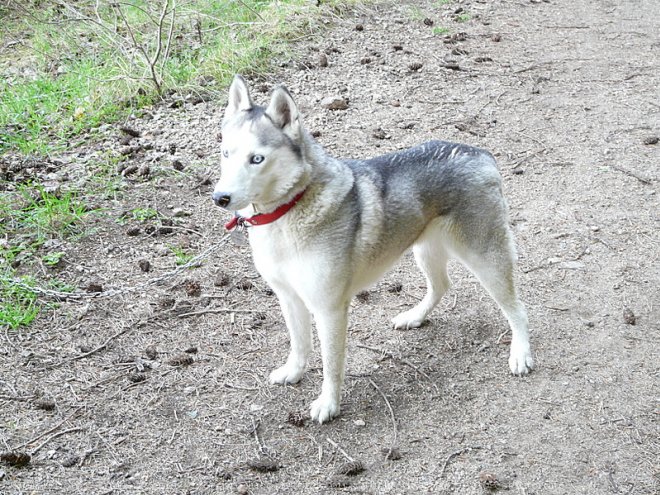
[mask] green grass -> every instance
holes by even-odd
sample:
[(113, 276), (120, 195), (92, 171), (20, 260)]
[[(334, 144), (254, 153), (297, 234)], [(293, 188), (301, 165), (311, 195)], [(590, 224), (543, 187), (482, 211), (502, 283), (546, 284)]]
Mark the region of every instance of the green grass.
[[(27, 287), (11, 283), (1, 277), (2, 273), (0, 271), (0, 327), (5, 326), (15, 329), (21, 326), (29, 325), (39, 313), (40, 309), (37, 299), (37, 294)], [(30, 279), (23, 278), (22, 282), (28, 286), (32, 283)]]
[[(0, 195), (0, 239), (5, 239), (0, 245), (0, 327), (18, 328), (18, 326), (30, 324), (39, 312), (41, 308), (36, 291), (29, 288), (35, 286), (36, 280), (32, 277), (18, 276), (17, 267), (30, 265), (38, 261), (52, 267), (56, 266), (66, 255), (61, 251), (45, 251), (44, 246), (47, 240), (73, 238), (82, 235), (84, 218), (91, 212), (73, 191), (56, 194), (46, 191), (40, 184), (30, 185), (26, 184), (19, 187), (16, 191)], [(56, 279), (51, 279), (48, 284), (59, 289), (67, 286)], [(14, 280), (21, 280), (19, 285)]]
[(432, 31), (434, 35), (442, 35), (446, 34), (450, 32), (449, 28), (443, 27), (434, 27)]
[(181, 266), (186, 264), (195, 257), (193, 255), (188, 253), (183, 249), (179, 247), (175, 246), (168, 246), (169, 248), (175, 256), (175, 262), (177, 266)]
[[(166, 14), (163, 24), (160, 55), (153, 67), (157, 75), (153, 78), (149, 66), (136, 44), (143, 48), (152, 60), (157, 52), (161, 1), (133, 0), (117, 3), (99, 1), (98, 19), (92, 0), (69, 2), (78, 12), (73, 12), (48, 0), (38, 2), (14, 3), (0, 11), (0, 43), (11, 46), (0, 55), (0, 152), (15, 151), (23, 154), (46, 155), (66, 146), (69, 140), (102, 123), (117, 120), (134, 109), (151, 103), (170, 90), (189, 91), (211, 91), (224, 89), (235, 72), (253, 74), (265, 72), (277, 55), (285, 51), (287, 38), (310, 32), (317, 26), (320, 9), (307, 0), (240, 0), (193, 0), (177, 3), (174, 18)], [(328, 8), (337, 7), (340, 0), (330, 0)], [(167, 51), (168, 34), (171, 25), (173, 34)], [(214, 82), (210, 87), (200, 81), (210, 79)]]
[(467, 13), (463, 13), (456, 16), (455, 19), (456, 22), (466, 22), (470, 20), (471, 18), (471, 14)]

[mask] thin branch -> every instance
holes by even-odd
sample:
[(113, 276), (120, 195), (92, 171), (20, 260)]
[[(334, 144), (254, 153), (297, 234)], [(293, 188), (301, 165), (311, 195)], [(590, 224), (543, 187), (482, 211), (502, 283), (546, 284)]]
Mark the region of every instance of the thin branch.
[(111, 341), (127, 332), (133, 328), (132, 326), (127, 326), (127, 327), (116, 333), (107, 339), (103, 344), (92, 350), (83, 354), (73, 357), (67, 360), (67, 362), (71, 362), (77, 360), (82, 359), (91, 355), (105, 348)]
[(326, 437), (326, 440), (332, 445), (350, 462), (355, 462), (355, 459), (353, 458), (344, 451), (338, 444), (328, 437)]
[(445, 460), (439, 475), (439, 478), (442, 478), (449, 463), (453, 458), (466, 452), (474, 450), (483, 449), (479, 446), (469, 446), (471, 447), (466, 447), (462, 449), (457, 450), (451, 453)]
[(383, 398), (389, 410), (392, 422), (393, 430), (393, 437), (389, 449), (385, 458), (389, 459), (396, 445), (398, 437), (398, 433), (397, 424), (393, 409), (389, 401), (386, 396), (377, 384), (369, 377), (369, 381), (374, 388), (378, 391)]
[(46, 445), (53, 440), (61, 436), (69, 433), (84, 430), (80, 427), (75, 427), (56, 433), (48, 438), (31, 451), (31, 455), (34, 455)]
[(74, 417), (80, 412), (82, 408), (80, 407), (52, 428), (40, 434), (34, 438), (27, 441), (13, 448), (13, 450), (18, 450), (31, 444), (60, 428), (64, 423), (68, 421)]

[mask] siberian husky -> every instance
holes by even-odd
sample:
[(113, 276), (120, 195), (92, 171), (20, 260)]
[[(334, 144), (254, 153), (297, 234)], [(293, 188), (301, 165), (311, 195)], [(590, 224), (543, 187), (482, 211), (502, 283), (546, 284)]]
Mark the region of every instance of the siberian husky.
[(212, 196), (217, 206), (237, 212), (227, 228), (246, 226), (256, 268), (278, 296), (290, 336), (291, 349), (285, 364), (269, 373), (271, 384), (292, 384), (302, 379), (312, 347), (312, 316), (316, 325), (321, 346), (323, 379), (320, 396), (311, 404), (310, 416), (321, 424), (339, 415), (346, 354), (349, 305), (353, 296), (379, 279), (411, 246), (417, 263), (427, 279), (427, 293), (418, 305), (392, 318), (395, 329), (418, 328), (451, 285), (446, 270), (448, 259), (456, 258), (470, 269), (504, 312), (512, 331), (509, 366), (514, 375), (526, 375), (533, 367), (526, 311), (514, 284), (515, 253), (500, 176), (493, 156), (486, 151), (461, 144), (433, 141), (405, 150), (366, 160), (340, 160), (329, 156), (304, 128), (295, 101), (284, 86), (274, 87), (268, 107), (254, 105), (244, 78), (237, 75), (232, 82), (222, 126), (221, 174)]

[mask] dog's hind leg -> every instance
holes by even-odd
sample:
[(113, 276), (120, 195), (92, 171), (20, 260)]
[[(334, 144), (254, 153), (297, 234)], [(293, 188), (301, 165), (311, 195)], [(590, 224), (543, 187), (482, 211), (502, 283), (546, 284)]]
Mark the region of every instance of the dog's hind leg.
[(483, 242), (476, 248), (459, 249), (454, 253), (475, 275), (483, 286), (497, 303), (509, 322), (512, 333), (509, 364), (512, 373), (516, 375), (523, 375), (529, 373), (533, 367), (533, 360), (530, 347), (527, 315), (525, 307), (518, 297), (514, 280), (514, 261), (515, 257), (513, 245), (508, 227), (504, 226), (490, 232), (489, 242)]
[(269, 380), (271, 384), (288, 384), (297, 383), (303, 376), (312, 347), (311, 330), (311, 315), (302, 300), (290, 289), (273, 287), (277, 293), (285, 320), (289, 332), (291, 348), (288, 358), (285, 364), (270, 373)]
[(395, 329), (409, 329), (421, 326), (428, 315), (438, 303), (450, 286), (450, 282), (447, 272), (447, 266), (448, 256), (440, 238), (443, 228), (442, 224), (432, 222), (413, 245), (413, 251), (417, 264), (426, 277), (427, 285), (427, 292), (421, 302), (411, 309), (400, 314), (392, 319), (393, 324)]

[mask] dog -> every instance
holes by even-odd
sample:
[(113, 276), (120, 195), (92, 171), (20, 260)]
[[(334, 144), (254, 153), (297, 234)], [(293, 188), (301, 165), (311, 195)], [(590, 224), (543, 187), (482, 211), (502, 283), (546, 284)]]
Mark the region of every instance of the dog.
[(316, 325), (321, 348), (323, 376), (320, 396), (311, 403), (310, 416), (321, 424), (338, 416), (345, 369), (349, 304), (354, 295), (378, 280), (410, 247), (427, 283), (427, 292), (419, 304), (392, 319), (395, 329), (419, 328), (450, 286), (446, 268), (449, 258), (460, 260), (476, 277), (501, 308), (512, 330), (509, 365), (513, 375), (525, 375), (533, 369), (526, 310), (519, 298), (514, 281), (515, 248), (508, 222), (508, 211), (496, 162), (489, 152), (466, 145), (434, 140), (416, 147), (367, 160), (339, 160), (328, 155), (303, 127), (301, 115), (289, 91), (282, 84), (274, 88), (267, 108), (253, 104), (246, 81), (238, 74), (231, 84), (222, 125), (220, 177), (211, 196), (218, 206), (236, 213), (226, 228), (246, 227), (256, 268), (278, 297), (290, 337), (291, 349), (285, 364), (269, 373), (270, 384), (293, 384), (302, 380), (312, 348), (312, 316)]

